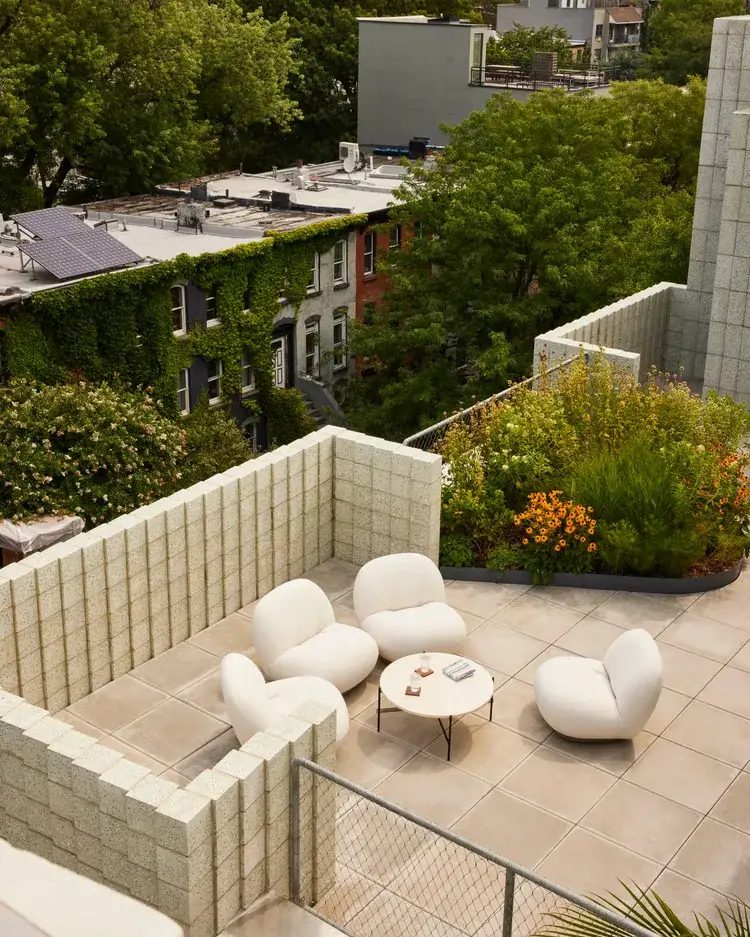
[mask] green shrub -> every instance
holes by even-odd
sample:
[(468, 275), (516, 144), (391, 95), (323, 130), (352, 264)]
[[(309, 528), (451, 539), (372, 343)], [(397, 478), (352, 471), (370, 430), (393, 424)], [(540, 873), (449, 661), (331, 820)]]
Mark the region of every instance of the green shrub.
[(486, 568), (500, 571), (509, 570), (524, 569), (524, 553), (520, 545), (504, 542), (493, 547), (487, 555)]
[(210, 406), (205, 392), (200, 396), (198, 404), (184, 420), (184, 426), (186, 437), (185, 454), (182, 464), (181, 487), (186, 487), (255, 457), (253, 450), (237, 423), (224, 407)]
[(317, 429), (317, 424), (307, 411), (304, 399), (300, 391), (295, 388), (271, 388), (267, 395), (264, 409), (268, 417), (268, 424), (269, 444), (273, 447), (287, 444)]
[(440, 565), (448, 567), (468, 567), (473, 565), (474, 559), (474, 552), (471, 539), (466, 534), (448, 534), (441, 538), (440, 547)]

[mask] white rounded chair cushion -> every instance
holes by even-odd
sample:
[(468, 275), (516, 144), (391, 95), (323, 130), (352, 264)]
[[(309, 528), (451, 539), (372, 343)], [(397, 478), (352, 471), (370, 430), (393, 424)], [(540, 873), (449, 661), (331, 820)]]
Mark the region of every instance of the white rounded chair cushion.
[(378, 659), (378, 648), (373, 638), (361, 629), (336, 622), (332, 605), (321, 588), (307, 579), (299, 579), (282, 584), (259, 600), (253, 614), (253, 644), (264, 672), (274, 680), (300, 676), (315, 676), (330, 681), (340, 692), (345, 692), (364, 680), (372, 671)]
[(267, 684), (259, 668), (243, 654), (231, 653), (222, 658), (220, 669), (222, 694), (233, 728), (241, 745), (257, 733), (264, 731), (278, 718), (291, 714), (303, 703), (309, 700), (315, 700), (335, 707), (337, 715), (337, 743), (342, 741), (348, 732), (349, 722), (348, 711), (343, 696), (332, 683), (315, 676), (292, 677)]
[(662, 690), (662, 661), (657, 645), (646, 630), (634, 629), (625, 633), (612, 644), (602, 661), (588, 658), (568, 657), (553, 658), (540, 665), (536, 673), (534, 686), (537, 705), (544, 720), (558, 733), (571, 739), (590, 740), (632, 739), (642, 730), (657, 705)]
[(459, 613), (446, 604), (445, 586), (438, 568), (429, 558), (420, 554), (409, 553), (384, 556), (371, 560), (362, 567), (356, 577), (353, 594), (355, 613), (363, 631), (371, 635), (377, 643), (381, 656), (390, 661), (423, 651), (449, 652), (454, 650), (466, 634), (465, 622)]

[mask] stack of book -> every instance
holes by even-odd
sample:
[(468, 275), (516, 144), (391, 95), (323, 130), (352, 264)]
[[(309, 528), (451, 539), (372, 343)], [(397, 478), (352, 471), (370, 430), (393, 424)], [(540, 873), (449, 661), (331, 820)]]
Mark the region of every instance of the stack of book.
[(443, 673), (453, 681), (458, 682), (472, 676), (475, 672), (475, 668), (468, 661), (460, 659), (443, 668)]

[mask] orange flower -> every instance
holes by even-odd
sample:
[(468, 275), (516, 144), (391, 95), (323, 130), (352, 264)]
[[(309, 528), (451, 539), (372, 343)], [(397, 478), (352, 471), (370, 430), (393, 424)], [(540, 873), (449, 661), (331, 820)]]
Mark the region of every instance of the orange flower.
[(561, 548), (559, 544), (554, 547), (555, 551), (559, 552)]
[(588, 548), (588, 552), (594, 552), (598, 549), (597, 548), (596, 544), (592, 542), (593, 543), (590, 543)]
[(564, 539), (560, 539), (559, 544), (560, 547), (565, 547), (567, 544), (565, 540)]
[(526, 534), (531, 534), (533, 531), (534, 530), (530, 527), (526, 528)]
[(528, 542), (528, 538), (523, 538), (522, 543), (523, 545), (527, 545), (529, 541)]

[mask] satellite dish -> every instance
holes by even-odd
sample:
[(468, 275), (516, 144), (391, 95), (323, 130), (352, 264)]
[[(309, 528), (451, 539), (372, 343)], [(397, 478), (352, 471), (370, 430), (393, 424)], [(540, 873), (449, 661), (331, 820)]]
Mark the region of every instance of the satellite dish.
[(356, 166), (356, 161), (354, 157), (349, 153), (346, 157), (343, 162), (343, 168), (346, 173), (351, 174), (355, 170)]

